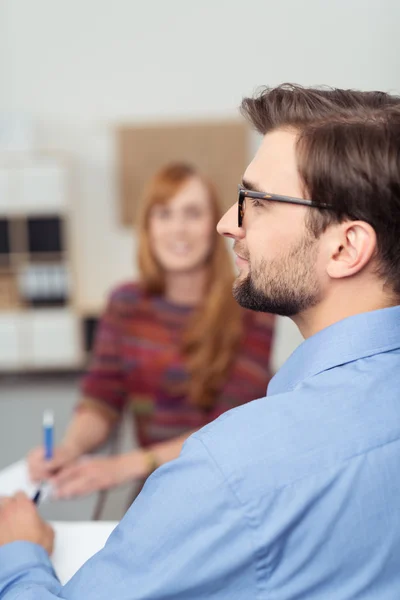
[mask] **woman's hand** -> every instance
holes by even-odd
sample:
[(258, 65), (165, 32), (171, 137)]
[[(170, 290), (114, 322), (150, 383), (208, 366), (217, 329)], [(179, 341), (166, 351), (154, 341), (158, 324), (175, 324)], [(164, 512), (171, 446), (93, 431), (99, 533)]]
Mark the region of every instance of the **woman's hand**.
[(30, 479), (34, 482), (38, 482), (49, 479), (53, 475), (75, 461), (80, 455), (80, 451), (72, 447), (61, 445), (55, 449), (53, 458), (49, 460), (45, 458), (43, 447), (38, 447), (32, 450), (27, 456), (28, 468)]
[(129, 481), (145, 477), (148, 473), (148, 462), (144, 452), (138, 450), (127, 454), (108, 457), (86, 457), (64, 468), (56, 475), (50, 479), (54, 492), (55, 498), (70, 498), (76, 496), (81, 496), (90, 494), (97, 491), (109, 489), (120, 485)]

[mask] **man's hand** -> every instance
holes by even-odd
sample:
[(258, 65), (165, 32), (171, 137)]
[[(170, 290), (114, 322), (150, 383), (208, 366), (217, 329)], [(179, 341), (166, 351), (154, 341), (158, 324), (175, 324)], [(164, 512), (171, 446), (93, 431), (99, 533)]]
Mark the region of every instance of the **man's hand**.
[(42, 546), (50, 555), (53, 551), (54, 539), (54, 532), (51, 526), (41, 519), (32, 501), (23, 492), (18, 492), (14, 497), (0, 498), (0, 546), (16, 541), (28, 541)]

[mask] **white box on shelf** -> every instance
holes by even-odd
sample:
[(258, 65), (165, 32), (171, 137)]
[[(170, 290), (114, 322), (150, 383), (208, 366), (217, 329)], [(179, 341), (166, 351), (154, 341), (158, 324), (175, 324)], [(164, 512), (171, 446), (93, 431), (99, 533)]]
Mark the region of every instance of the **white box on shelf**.
[(20, 322), (19, 315), (16, 313), (5, 311), (0, 314), (0, 369), (5, 370), (12, 370), (19, 369), (22, 365), (22, 358), (20, 352)]
[(29, 322), (31, 327), (32, 343), (32, 366), (35, 368), (62, 368), (75, 367), (79, 366), (81, 358), (80, 340), (78, 331), (79, 325), (77, 316), (68, 308), (58, 308), (56, 309), (39, 309), (31, 310), (26, 314), (26, 318)]

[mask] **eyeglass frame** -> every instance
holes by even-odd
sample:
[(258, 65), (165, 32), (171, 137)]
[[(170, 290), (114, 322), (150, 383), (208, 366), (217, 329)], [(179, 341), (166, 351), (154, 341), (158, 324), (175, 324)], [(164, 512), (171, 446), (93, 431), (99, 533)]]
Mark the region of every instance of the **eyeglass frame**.
[(238, 227), (242, 227), (244, 212), (243, 205), (245, 198), (249, 198), (287, 203), (311, 207), (334, 210), (334, 206), (324, 203), (317, 203), (311, 200), (283, 195), (261, 192), (246, 189), (240, 183), (238, 186)]

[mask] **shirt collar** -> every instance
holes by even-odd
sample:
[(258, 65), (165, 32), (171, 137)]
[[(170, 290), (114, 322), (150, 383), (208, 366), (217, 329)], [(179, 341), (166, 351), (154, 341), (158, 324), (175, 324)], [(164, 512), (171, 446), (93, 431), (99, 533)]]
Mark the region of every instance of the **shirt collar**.
[(400, 348), (400, 306), (397, 306), (359, 314), (342, 320), (324, 329), (306, 340), (297, 348), (272, 379), (268, 387), (268, 396), (293, 390), (299, 383), (307, 378), (339, 365), (345, 364), (365, 357)]

